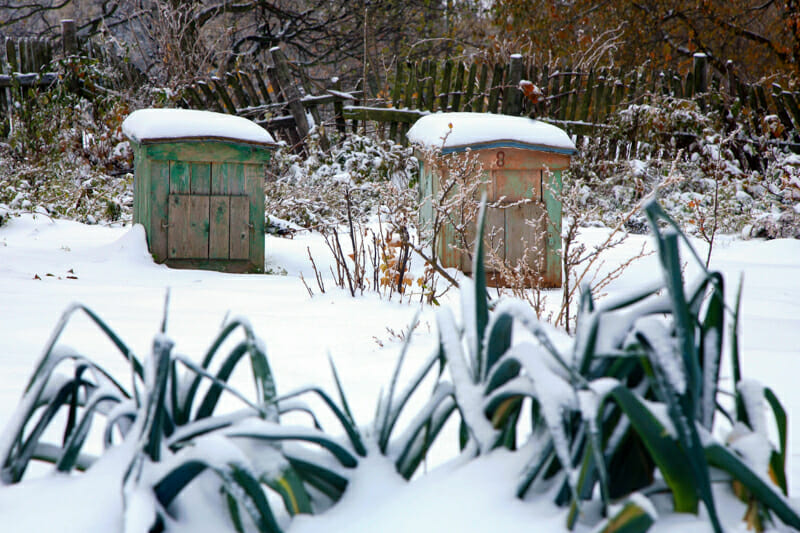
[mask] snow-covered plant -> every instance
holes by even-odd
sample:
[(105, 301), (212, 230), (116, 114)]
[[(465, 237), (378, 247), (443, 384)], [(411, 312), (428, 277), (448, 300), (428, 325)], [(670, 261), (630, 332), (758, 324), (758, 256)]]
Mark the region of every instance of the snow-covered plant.
[[(736, 331), (738, 308), (725, 306), (722, 274), (706, 270), (703, 261), (692, 252), (702, 271), (700, 278), (688, 286), (683, 280), (677, 242), (683, 237), (676, 223), (653, 201), (645, 209), (656, 240), (663, 273), (662, 281), (596, 306), (589, 290), (582, 294), (575, 339), (569, 350), (559, 346), (528, 306), (514, 301), (500, 301), (490, 314), (483, 267), (476, 261), (474, 290), (464, 294), (464, 325), (461, 331), (448, 311), (439, 314), (441, 353), (453, 381), (453, 396), (462, 421), (466, 450), (479, 455), (502, 445), (530, 456), (527, 467), (520, 474), (516, 490), (519, 497), (548, 491), (559, 505), (569, 506), (568, 527), (573, 528), (579, 517), (605, 530), (645, 531), (657, 520), (658, 494), (670, 494), (672, 511), (698, 514), (701, 503), (715, 532), (723, 531), (711, 484), (730, 483), (748, 507), (744, 520), (760, 530), (766, 520), (777, 519), (795, 528), (800, 527), (800, 516), (788, 501), (785, 477), (786, 421), (784, 410), (771, 390), (741, 378)], [(726, 315), (731, 317), (735, 412), (729, 412), (718, 403), (720, 362)], [(780, 435), (777, 446), (767, 440), (764, 406), (770, 406)], [(720, 413), (733, 428), (724, 442), (711, 434)], [(512, 343), (516, 331), (530, 339)], [(479, 238), (476, 244), (479, 257), (483, 249)], [(521, 420), (530, 421), (531, 428), (525, 430)], [(599, 506), (600, 516), (591, 516)]]
[[(702, 111), (696, 101), (649, 93), (647, 103), (622, 107), (609, 117), (607, 125), (600, 134), (585, 138), (564, 177), (565, 186), (576, 185), (581, 191), (583, 208), (597, 210), (596, 221), (613, 228), (621, 214), (630, 210), (656, 185), (667, 177), (679, 178), (661, 192), (661, 202), (666, 211), (690, 234), (696, 234), (710, 241), (716, 232), (737, 232), (751, 225), (760, 234), (759, 221), (777, 218), (773, 213), (790, 211), (796, 202), (791, 184), (799, 171), (795, 166), (782, 164), (793, 159), (787, 148), (779, 148), (769, 134), (752, 137), (751, 117), (736, 114), (723, 116), (712, 108)], [(630, 231), (645, 232), (648, 224), (642, 214), (629, 218), (626, 225)]]
[(33, 212), (59, 218), (68, 218), (89, 222), (129, 220), (133, 203), (131, 166), (133, 155), (119, 128), (129, 109), (130, 101), (127, 95), (103, 88), (110, 76), (116, 75), (91, 58), (71, 58), (50, 65), (65, 80), (50, 87), (11, 92), (15, 102), (10, 109), (10, 132), (6, 143), (0, 143), (0, 204), (5, 206), (9, 213)]
[[(342, 496), (354, 471), (368, 454), (386, 457), (406, 480), (414, 474), (454, 407), (449, 385), (439, 385), (425, 406), (401, 432), (395, 426), (423, 380), (433, 373), (438, 357), (436, 352), (403, 390), (398, 387), (398, 376), (411, 339), (410, 329), (387, 393), (381, 397), (372, 426), (362, 429), (355, 422), (332, 361), (331, 365), (339, 396), (338, 402), (322, 389), (312, 385), (278, 396), (264, 345), (244, 318), (227, 321), (205, 354), (198, 360), (173, 352), (174, 343), (166, 334), (166, 317), (147, 360), (142, 362), (119, 336), (89, 308), (76, 304), (67, 309), (48, 342), (15, 413), (0, 437), (0, 485), (20, 483), (32, 461), (50, 463), (58, 473), (90, 472), (96, 467), (120, 480), (126, 532), (163, 531), (191, 520), (192, 505), (210, 506), (221, 527), (238, 531), (280, 532), (290, 515), (323, 511)], [(98, 363), (57, 342), (75, 313), (84, 313), (105, 335), (130, 368), (126, 377), (115, 376)], [(228, 381), (242, 363), (249, 363), (255, 393), (245, 394)], [(335, 434), (324, 431), (319, 420), (320, 411), (312, 409), (305, 399), (315, 399), (340, 423)], [(306, 416), (310, 423), (285, 425), (282, 417)], [(239, 410), (219, 407), (224, 397), (239, 402)], [(90, 429), (100, 426), (99, 435)]]
[[(357, 435), (351, 432), (351, 446), (345, 446), (316, 428), (285, 428), (278, 423), (280, 414), (306, 408), (289, 400), (303, 394), (318, 393), (345, 422), (345, 417), (324, 393), (311, 387), (278, 399), (263, 343), (254, 336), (251, 326), (243, 318), (227, 322), (199, 363), (173, 352), (173, 342), (162, 332), (155, 337), (152, 354), (144, 364), (106, 323), (85, 306), (74, 305), (65, 312), (47, 345), (14, 416), (0, 436), (0, 479), (4, 485), (20, 482), (32, 460), (53, 464), (56, 472), (88, 471), (95, 465), (115, 460), (126, 510), (126, 531), (161, 531), (185, 513), (184, 493), (190, 499), (204, 486), (218, 487), (219, 500), (209, 502), (219, 509), (218, 516), (229, 516), (234, 528), (241, 531), (244, 522), (263, 532), (281, 531), (267, 494), (272, 491), (284, 501), (284, 514), (311, 513), (316, 500), (338, 499), (348, 481), (331, 471), (330, 461), (345, 469), (357, 466), (356, 456), (366, 453)], [(130, 368), (129, 376), (120, 379), (93, 361), (57, 343), (71, 317), (80, 310), (87, 315), (111, 341)], [(255, 394), (245, 395), (227, 382), (242, 361), (250, 362)], [(321, 449), (322, 460), (309, 459), (307, 453), (296, 457), (284, 449), (283, 441), (305, 442)], [(221, 413), (218, 408), (223, 394), (241, 402), (242, 409)], [(99, 451), (88, 445), (91, 426), (103, 422)], [(315, 487), (321, 495), (311, 499), (308, 487)], [(220, 348), (233, 342), (232, 350), (225, 356)], [(233, 333), (241, 330), (244, 338), (236, 342)], [(58, 441), (52, 442), (53, 433), (62, 435)]]
[(272, 157), (266, 188), (266, 211), (282, 219), (289, 220), (304, 227), (313, 227), (323, 224), (341, 223), (347, 220), (347, 209), (343, 192), (346, 188), (354, 198), (354, 214), (359, 221), (377, 213), (388, 184), (393, 185), (395, 189), (407, 189), (417, 179), (417, 162), (410, 149), (388, 140), (380, 141), (368, 136), (346, 134), (339, 137), (333, 136), (331, 146), (326, 150), (321, 148), (316, 137), (312, 136), (307, 144), (307, 155), (294, 154), (288, 147), (281, 147)]

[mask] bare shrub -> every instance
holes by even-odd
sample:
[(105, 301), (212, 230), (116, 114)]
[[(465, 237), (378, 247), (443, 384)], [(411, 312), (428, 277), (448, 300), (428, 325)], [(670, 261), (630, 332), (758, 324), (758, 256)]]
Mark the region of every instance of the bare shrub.
[(602, 243), (590, 248), (578, 240), (582, 227), (588, 226), (597, 221), (601, 210), (596, 206), (587, 209), (581, 183), (573, 183), (566, 188), (562, 196), (562, 206), (564, 215), (562, 219), (562, 257), (563, 279), (561, 305), (553, 324), (562, 326), (569, 332), (575, 318), (572, 312), (572, 304), (578, 295), (578, 290), (589, 290), (595, 300), (605, 296), (604, 289), (612, 282), (621, 276), (625, 269), (634, 262), (653, 253), (646, 251), (644, 244), (637, 253), (623, 261), (611, 270), (604, 271), (604, 261), (600, 258), (603, 253), (619, 246), (627, 239), (629, 234), (627, 228), (632, 218), (642, 212), (645, 205), (662, 190), (674, 186), (684, 178), (678, 169), (677, 163), (680, 159), (680, 152), (674, 161), (669, 173), (635, 204), (619, 216), (618, 220)]

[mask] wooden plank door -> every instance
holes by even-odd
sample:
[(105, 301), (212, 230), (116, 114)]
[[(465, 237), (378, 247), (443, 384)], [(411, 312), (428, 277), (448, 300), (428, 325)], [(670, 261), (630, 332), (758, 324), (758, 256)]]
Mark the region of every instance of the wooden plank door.
[(209, 257), (209, 195), (193, 195), (171, 194), (169, 198), (168, 218), (169, 222), (168, 241), (168, 258), (173, 259), (204, 259)]
[[(484, 249), (484, 260), (487, 270), (491, 270), (491, 260), (495, 260), (504, 261), (506, 257), (506, 238), (505, 213), (506, 209), (495, 207), (488, 207), (486, 211), (486, 218), (483, 237)], [(476, 251), (475, 242), (477, 225), (477, 221), (472, 221), (467, 227), (468, 248), (472, 254), (463, 253), (461, 257), (461, 271), (468, 274), (472, 273), (472, 256)]]

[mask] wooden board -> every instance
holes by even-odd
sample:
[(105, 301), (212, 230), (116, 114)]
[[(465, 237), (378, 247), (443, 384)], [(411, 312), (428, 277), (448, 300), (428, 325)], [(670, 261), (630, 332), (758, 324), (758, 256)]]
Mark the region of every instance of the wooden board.
[(147, 190), (148, 200), (145, 204), (143, 216), (148, 220), (146, 224), (151, 254), (158, 263), (167, 259), (167, 240), (169, 180), (169, 162), (163, 161), (150, 161), (147, 183), (142, 186)]
[(548, 282), (552, 282), (552, 287), (560, 287), (562, 283), (562, 262), (560, 253), (562, 242), (561, 234), (562, 228), (562, 204), (561, 200), (562, 188), (561, 171), (552, 171), (550, 178), (550, 182), (543, 192), (545, 207), (548, 213), (549, 221), (547, 228), (547, 246), (546, 269)]
[(209, 217), (210, 221), (209, 240), (209, 259), (229, 259), (230, 237), (230, 197), (212, 195), (210, 198), (210, 210)]
[(209, 203), (210, 197), (206, 195), (192, 195), (170, 194), (169, 199), (168, 257), (178, 259), (198, 259), (209, 258)]
[(207, 140), (189, 140), (178, 142), (166, 142), (142, 145), (145, 155), (152, 160), (160, 160), (198, 162), (224, 162), (222, 161), (261, 163), (269, 161), (272, 148), (247, 145), (237, 145), (221, 141)]
[(170, 194), (189, 194), (191, 191), (191, 165), (183, 161), (171, 161), (169, 164), (169, 190)]
[[(150, 213), (144, 210), (146, 199), (150, 196), (145, 193), (144, 185), (149, 181), (145, 177), (149, 172), (149, 160), (142, 157), (142, 153), (138, 145), (132, 144), (134, 155), (134, 177), (133, 188), (134, 192), (133, 221), (134, 224), (144, 224), (145, 213)], [(2, 108), (3, 102), (5, 97), (0, 95), (0, 109)]]
[(537, 203), (527, 203), (505, 209), (506, 243), (506, 263), (513, 269), (520, 261), (537, 272), (543, 277), (547, 277), (546, 273), (547, 233), (546, 229), (548, 224), (547, 215), (544, 205)]
[(431, 166), (425, 166), (420, 162), (419, 176), (420, 175), (418, 200), (420, 205), (419, 212), (419, 233), (422, 238), (429, 238), (432, 229), (432, 225), (434, 217), (432, 200), (434, 191), (434, 178), (431, 174)]
[[(506, 257), (506, 242), (505, 209), (499, 208), (487, 208), (484, 232), (484, 249), (485, 258), (493, 257), (500, 261), (504, 261)], [(475, 251), (476, 221), (474, 221), (467, 227), (467, 237), (471, 254), (463, 253), (461, 259), (461, 271), (468, 274), (472, 273), (472, 255)]]
[[(229, 259), (248, 259), (250, 256), (250, 235), (251, 231), (249, 222), (250, 208), (250, 202), (248, 197), (244, 196), (230, 196), (230, 238)], [(263, 254), (262, 256), (261, 268), (263, 271)], [(264, 240), (262, 231), (262, 241)]]
[(215, 195), (226, 195), (227, 193), (226, 175), (227, 169), (227, 163), (213, 162), (211, 165), (211, 183), (210, 194)]
[(437, 252), (441, 265), (447, 268), (455, 267), (458, 268), (462, 265), (461, 253), (454, 249), (453, 245), (456, 243), (456, 235), (453, 226), (449, 224), (443, 224), (439, 231), (437, 245)]
[(543, 168), (562, 169), (569, 167), (570, 156), (558, 153), (508, 147), (481, 149), (473, 148), (471, 153), (476, 155), (486, 171), (497, 169), (539, 169)]
[(211, 172), (211, 164), (207, 162), (190, 163), (191, 169), (191, 182), (190, 189), (192, 194), (210, 194)]
[(249, 164), (243, 164), (244, 176), (244, 192), (249, 200), (247, 221), (249, 233), (248, 256), (259, 271), (263, 271), (265, 254), (265, 219), (264, 183), (266, 175), (263, 165)]
[(491, 189), (489, 201), (499, 201), (502, 197), (504, 202), (512, 202), (527, 199), (538, 201), (542, 201), (542, 177), (543, 171), (540, 169), (497, 169), (491, 171), (491, 179), (493, 186)]

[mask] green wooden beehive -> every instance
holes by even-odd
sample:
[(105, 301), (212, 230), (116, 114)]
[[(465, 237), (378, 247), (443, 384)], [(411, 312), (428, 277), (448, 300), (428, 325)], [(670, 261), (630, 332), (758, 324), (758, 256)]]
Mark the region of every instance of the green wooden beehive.
[[(523, 117), (474, 113), (439, 113), (420, 118), (408, 133), (408, 138), (418, 148), (417, 155), (420, 160), (420, 227), (423, 232), (431, 228), (436, 213), (433, 204), (442, 195), (441, 178), (447, 171), (446, 158), (476, 158), (482, 169), (480, 192), (486, 194), (488, 203), (485, 232), (487, 244), (507, 267), (514, 268), (520, 261), (537, 274), (530, 282), (542, 287), (560, 287), (562, 282), (561, 250), (561, 172), (569, 166), (570, 158), (575, 152), (574, 144), (564, 131), (549, 124)], [(444, 224), (436, 244), (436, 253), (443, 266), (457, 268), (468, 274), (472, 271), (471, 250), (462, 251), (456, 243), (456, 231), (453, 224)], [(487, 270), (490, 283), (505, 284), (510, 283), (489, 266)], [(471, 233), (469, 244), (474, 240), (474, 221), (466, 221)]]
[(210, 112), (173, 109), (146, 109), (134, 112), (123, 122), (123, 133), (130, 139), (134, 153), (134, 222), (144, 226), (150, 251), (155, 261), (179, 268), (197, 268), (233, 272), (264, 272), (264, 168), (275, 146), (273, 139), (263, 128), (244, 118)]

